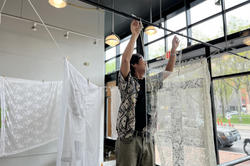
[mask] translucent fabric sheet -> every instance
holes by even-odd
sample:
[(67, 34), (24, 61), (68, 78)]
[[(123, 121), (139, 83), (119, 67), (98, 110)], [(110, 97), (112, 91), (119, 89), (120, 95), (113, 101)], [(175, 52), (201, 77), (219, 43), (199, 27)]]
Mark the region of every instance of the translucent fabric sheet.
[(101, 129), (100, 126), (103, 104), (103, 88), (98, 87), (94, 84), (90, 83), (65, 59), (65, 73), (63, 89), (63, 114), (61, 128), (62, 126), (61, 135), (59, 141), (57, 162), (57, 166), (96, 166), (100, 165), (100, 140), (101, 136), (100, 133)]
[(203, 59), (180, 68), (177, 67), (175, 71), (162, 82), (158, 79), (159, 86), (152, 92), (147, 92), (147, 110), (154, 112), (156, 118), (152, 122), (156, 124), (156, 128), (151, 128), (155, 134), (155, 141), (160, 154), (161, 166), (207, 166), (212, 166), (216, 165), (214, 148), (212, 124), (210, 97), (209, 93), (210, 87), (210, 79), (206, 59)]
[(111, 138), (113, 139), (117, 139), (118, 135), (117, 136), (116, 126), (118, 111), (121, 103), (121, 99), (120, 92), (117, 86), (111, 88)]
[(0, 89), (1, 99), (1, 129), (0, 156), (4, 156), (18, 153), (43, 145), (58, 138), (59, 130), (59, 115), (61, 108), (61, 102), (62, 82), (48, 82), (25, 80), (2, 77), (0, 77), (1, 83)]

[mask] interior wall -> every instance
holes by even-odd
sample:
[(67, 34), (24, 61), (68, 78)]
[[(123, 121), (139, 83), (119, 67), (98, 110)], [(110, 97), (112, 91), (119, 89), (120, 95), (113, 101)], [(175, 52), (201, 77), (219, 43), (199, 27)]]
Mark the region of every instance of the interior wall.
[[(57, 9), (50, 6), (47, 0), (40, 1), (36, 0), (31, 0), (34, 4), (44, 21), (48, 24), (68, 29), (96, 37), (98, 39), (95, 43), (94, 39), (76, 35), (70, 33), (68, 40), (63, 35), (67, 32), (48, 28), (58, 43), (59, 48), (57, 48), (43, 26), (38, 25), (36, 32), (31, 29), (33, 22), (19, 20), (2, 15), (0, 27), (0, 76), (11, 77), (34, 80), (63, 80), (63, 71), (64, 57), (67, 56), (69, 61), (89, 80), (99, 86), (104, 86), (104, 40), (104, 16), (103, 11), (89, 10), (77, 8), (69, 6), (63, 9)], [(18, 165), (21, 166), (56, 166), (56, 157), (57, 141), (50, 144), (25, 152), (11, 156), (0, 158), (0, 166), (6, 166)], [(34, 20), (39, 20), (35, 13), (29, 5), (28, 1), (18, 0), (7, 0), (3, 13), (9, 14)], [(95, 8), (75, 0), (70, 3), (75, 3), (84, 7)], [(0, 0), (0, 8), (2, 5), (4, 0)], [(84, 61), (88, 63), (88, 66), (83, 65)]]

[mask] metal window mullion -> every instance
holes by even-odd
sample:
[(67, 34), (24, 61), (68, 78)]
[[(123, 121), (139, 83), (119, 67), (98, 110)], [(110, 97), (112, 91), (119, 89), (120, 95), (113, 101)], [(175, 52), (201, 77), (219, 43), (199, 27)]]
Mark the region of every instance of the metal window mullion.
[[(187, 27), (190, 25), (191, 25), (191, 19), (190, 6), (190, 2), (189, 2), (186, 0), (185, 1), (185, 5), (186, 19), (186, 26), (187, 36), (192, 37), (191, 30), (192, 29)], [(188, 37), (187, 39), (187, 46), (191, 46), (191, 42), (192, 42)]]
[[(169, 51), (168, 50), (168, 46), (167, 35), (167, 31), (164, 31), (164, 40), (165, 48), (165, 52)], [(167, 28), (167, 17), (164, 17), (164, 28)]]
[(227, 24), (225, 10), (225, 0), (221, 0), (222, 13), (223, 25), (223, 29), (225, 41), (225, 45), (226, 49), (228, 48), (227, 41)]
[[(216, 160), (217, 164), (219, 164), (219, 158), (218, 147), (217, 130), (216, 117), (216, 113), (214, 99), (213, 83), (212, 76), (212, 69), (211, 58), (208, 58), (207, 60), (208, 64), (208, 68), (209, 70), (211, 83), (210, 86), (210, 96), (211, 104), (212, 118), (213, 128), (214, 144), (215, 148)], [(205, 50), (206, 57), (209, 57), (210, 55), (210, 47), (207, 47), (206, 45)]]

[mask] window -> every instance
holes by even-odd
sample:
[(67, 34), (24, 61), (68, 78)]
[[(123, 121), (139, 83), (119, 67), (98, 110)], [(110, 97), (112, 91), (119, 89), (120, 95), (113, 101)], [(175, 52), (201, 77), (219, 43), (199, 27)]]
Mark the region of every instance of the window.
[(248, 0), (225, 0), (225, 8), (227, 9), (237, 5), (246, 1)]
[[(179, 50), (183, 49), (187, 47), (187, 38), (177, 35), (178, 39), (179, 37), (180, 42), (179, 47), (176, 49)], [(172, 40), (174, 36), (175, 35), (169, 35), (171, 36), (167, 37), (167, 50), (170, 51), (172, 47)], [(184, 31), (180, 31), (179, 33), (185, 35), (187, 35), (186, 30), (182, 30)]]
[[(163, 29), (155, 28), (157, 29), (157, 33), (153, 35), (151, 35), (151, 36), (144, 33), (144, 37), (147, 37), (147, 42), (150, 42), (164, 36), (164, 30)], [(161, 23), (161, 26), (164, 27), (164, 23)]]
[(105, 60), (107, 60), (111, 59), (111, 58), (116, 56), (116, 47), (113, 47), (111, 48), (107, 50), (106, 49), (105, 56)]
[(226, 12), (227, 24), (227, 28), (228, 34), (230, 34), (244, 30), (250, 28), (250, 18), (249, 14), (250, 8), (250, 4), (248, 4), (241, 7), (227, 13)]
[(163, 56), (165, 51), (164, 48), (164, 39), (162, 39), (158, 41), (151, 44), (147, 46), (148, 50), (148, 55), (146, 55), (147, 59), (146, 57), (147, 60), (153, 59), (160, 56)]
[[(167, 29), (174, 31), (176, 31), (182, 28), (186, 27), (186, 17), (185, 12), (181, 12), (181, 13), (167, 20)], [(169, 35), (169, 32), (168, 33)]]
[[(249, 101), (250, 95), (250, 75), (246, 75), (248, 76), (237, 77), (225, 79), (217, 80), (213, 81), (215, 108), (217, 120), (217, 136), (219, 148), (220, 163), (222, 163), (237, 159), (246, 156), (243, 150), (243, 147), (245, 138), (250, 138), (250, 99)], [(249, 160), (243, 164), (249, 165)]]
[[(192, 37), (199, 40), (206, 42), (223, 36), (224, 35), (223, 31), (223, 27), (222, 16), (220, 16), (222, 15), (218, 16), (205, 22), (192, 27), (191, 28)], [(196, 41), (192, 41), (192, 44), (196, 44), (197, 43)]]
[(106, 72), (105, 73), (107, 74), (115, 71), (116, 69), (116, 58), (115, 58), (111, 59), (112, 60), (107, 61), (105, 67), (106, 65)]
[[(130, 40), (130, 37), (129, 39), (122, 42), (121, 41), (120, 48), (120, 54), (123, 54), (126, 48), (126, 47)], [(134, 47), (135, 49), (136, 47), (136, 42)]]
[[(243, 72), (250, 71), (250, 65), (249, 61), (231, 54), (225, 53), (221, 55), (220, 55), (216, 58), (212, 58), (212, 74), (213, 76), (217, 76), (231, 74)], [(240, 55), (250, 58), (250, 50), (246, 51), (238, 53)]]
[(215, 1), (213, 0), (207, 0), (203, 2), (195, 6), (194, 7), (192, 2), (191, 5), (190, 13), (191, 17), (191, 24), (192, 24), (199, 21), (212, 15), (217, 13), (221, 12), (222, 8), (221, 9), (221, 5), (215, 5)]

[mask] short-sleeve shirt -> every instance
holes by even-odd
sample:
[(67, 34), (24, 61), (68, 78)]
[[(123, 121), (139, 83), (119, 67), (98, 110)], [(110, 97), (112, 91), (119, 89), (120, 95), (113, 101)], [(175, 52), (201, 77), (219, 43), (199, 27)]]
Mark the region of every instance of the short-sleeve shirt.
[[(130, 72), (125, 80), (119, 71), (118, 78), (118, 87), (120, 91), (121, 97), (121, 104), (119, 108), (117, 120), (116, 128), (118, 135), (119, 138), (124, 139), (132, 137), (135, 130), (135, 124), (136, 120), (135, 115), (135, 111), (137, 99), (140, 89), (140, 85), (137, 79), (131, 75), (131, 73)], [(143, 128), (143, 131), (146, 131), (152, 133), (156, 127), (157, 113), (156, 109), (157, 95), (157, 91), (162, 87), (164, 78), (165, 78), (172, 72), (165, 71), (150, 77), (146, 77), (145, 79), (146, 85), (146, 101), (147, 117), (149, 117), (147, 121), (148, 122), (147, 126)]]

